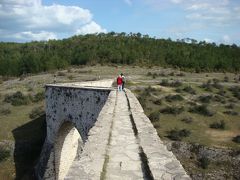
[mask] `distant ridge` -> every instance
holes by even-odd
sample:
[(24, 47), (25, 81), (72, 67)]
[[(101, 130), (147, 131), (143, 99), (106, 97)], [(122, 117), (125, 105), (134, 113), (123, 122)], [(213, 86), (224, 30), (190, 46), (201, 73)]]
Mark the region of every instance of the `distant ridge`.
[(155, 65), (160, 66), (168, 66), (177, 67), (186, 70), (193, 70), (197, 72), (204, 71), (222, 71), (239, 72), (240, 68), (240, 47), (234, 44), (232, 45), (217, 45), (214, 43), (208, 43), (204, 41), (198, 42), (196, 40), (188, 38), (182, 40), (174, 41), (170, 39), (158, 39), (152, 38), (147, 35), (143, 35), (139, 33), (129, 33), (131, 34), (110, 32), (106, 34), (102, 33), (98, 34), (74, 36), (70, 38), (61, 40), (54, 40), (25, 43), (0, 43), (0, 75), (7, 76), (19, 76), (28, 73), (36, 73), (56, 69), (60, 69), (65, 68), (71, 65), (118, 64), (136, 65), (151, 66)]

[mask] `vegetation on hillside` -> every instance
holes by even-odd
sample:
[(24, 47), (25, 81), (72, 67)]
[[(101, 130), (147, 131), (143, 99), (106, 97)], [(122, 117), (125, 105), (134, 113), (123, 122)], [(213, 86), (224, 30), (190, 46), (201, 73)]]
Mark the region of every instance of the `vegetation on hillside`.
[(25, 43), (0, 43), (0, 75), (7, 76), (17, 76), (28, 73), (36, 73), (49, 70), (65, 68), (70, 65), (98, 64), (123, 64), (146, 65), (155, 65), (179, 67), (183, 69), (192, 69), (198, 72), (201, 71), (212, 71), (216, 70), (233, 71), (240, 71), (240, 48), (234, 44), (232, 45), (225, 45), (221, 44), (218, 46), (214, 43), (198, 42), (195, 40), (191, 40), (191, 43), (187, 43), (183, 40), (173, 41), (170, 39), (158, 39), (152, 38), (147, 35), (143, 35), (139, 33), (129, 33), (131, 34), (110, 32), (111, 33), (105, 34), (81, 35), (72, 37), (67, 39)]

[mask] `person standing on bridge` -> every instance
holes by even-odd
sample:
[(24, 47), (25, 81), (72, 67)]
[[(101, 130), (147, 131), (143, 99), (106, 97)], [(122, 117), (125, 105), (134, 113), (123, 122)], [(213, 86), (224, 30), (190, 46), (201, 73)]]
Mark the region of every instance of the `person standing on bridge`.
[(125, 82), (126, 84), (126, 79), (124, 75), (122, 74), (124, 73), (121, 73), (122, 81), (122, 90), (124, 90)]
[(117, 78), (117, 83), (118, 91), (122, 91), (122, 82), (123, 84), (122, 76), (120, 74)]

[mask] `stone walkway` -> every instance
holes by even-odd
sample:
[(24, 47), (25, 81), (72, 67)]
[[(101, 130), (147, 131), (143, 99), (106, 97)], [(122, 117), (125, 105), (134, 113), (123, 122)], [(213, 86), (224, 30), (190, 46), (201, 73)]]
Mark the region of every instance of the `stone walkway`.
[(128, 90), (126, 90), (126, 94), (122, 92), (111, 91), (110, 95), (97, 120), (94, 127), (90, 130), (89, 135), (82, 152), (75, 160), (69, 170), (65, 180), (138, 180), (142, 179), (149, 180), (190, 180), (190, 177), (186, 173), (179, 161), (175, 157), (172, 152), (168, 151), (166, 147), (158, 136), (156, 131), (148, 118), (145, 114), (135, 95)]
[(107, 154), (108, 161), (106, 169), (106, 179), (113, 180), (120, 180), (125, 179), (125, 180), (129, 179), (130, 180), (143, 179), (143, 174), (141, 166), (141, 161), (139, 155), (139, 146), (133, 130), (129, 114), (130, 113), (128, 107), (127, 99), (124, 92), (118, 92), (117, 98), (117, 102), (114, 114), (112, 130), (108, 150), (108, 156)]

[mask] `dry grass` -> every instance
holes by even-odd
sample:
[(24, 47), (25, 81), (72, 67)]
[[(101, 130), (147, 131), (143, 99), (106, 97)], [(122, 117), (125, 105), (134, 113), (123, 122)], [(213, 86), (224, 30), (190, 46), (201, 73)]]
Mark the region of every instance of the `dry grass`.
[(231, 141), (233, 137), (237, 136), (240, 133), (236, 131), (224, 130), (226, 131), (218, 130), (206, 130), (205, 132), (209, 137), (211, 139), (215, 142), (221, 142), (219, 143), (226, 142), (224, 143), (229, 142)]

